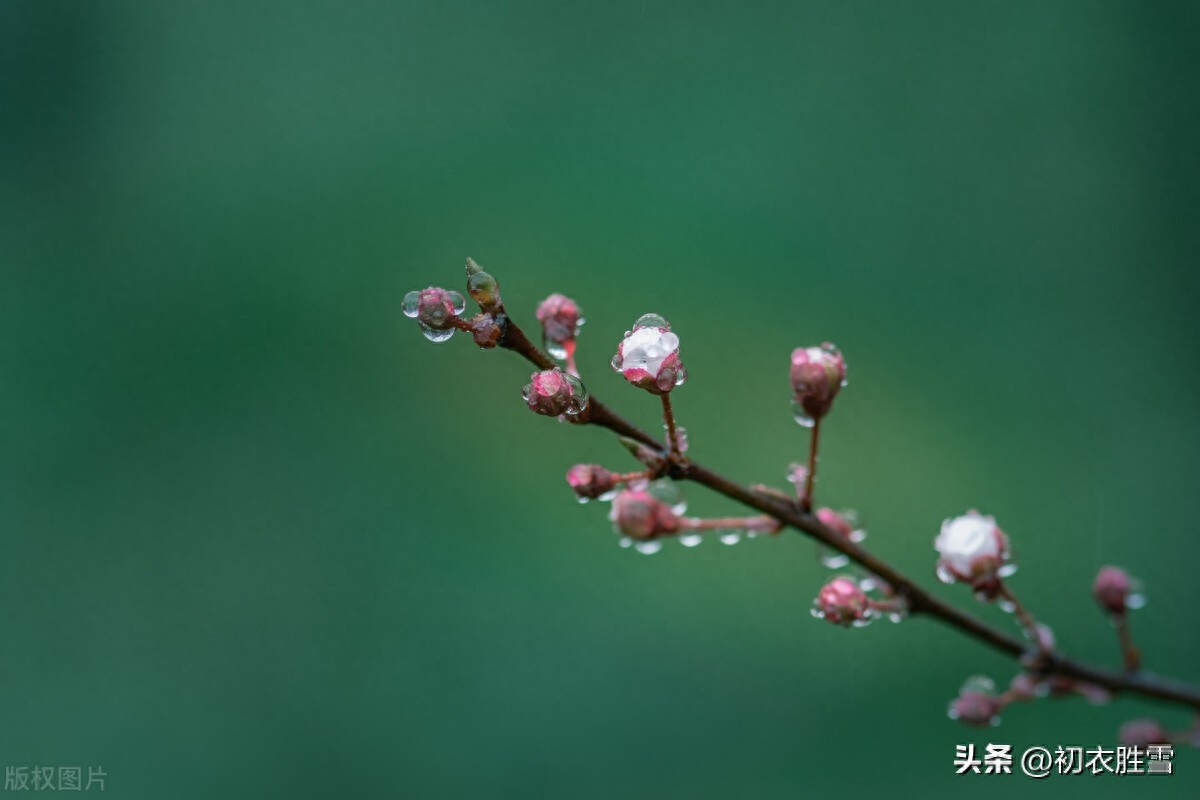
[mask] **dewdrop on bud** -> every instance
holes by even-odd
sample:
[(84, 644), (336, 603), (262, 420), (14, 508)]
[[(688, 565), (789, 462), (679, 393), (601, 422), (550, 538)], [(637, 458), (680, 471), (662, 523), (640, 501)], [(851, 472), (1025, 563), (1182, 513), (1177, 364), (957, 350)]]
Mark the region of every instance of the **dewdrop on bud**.
[(1102, 608), (1112, 615), (1122, 615), (1131, 607), (1129, 601), (1133, 587), (1133, 582), (1128, 574), (1119, 567), (1111, 566), (1105, 566), (1099, 570), (1093, 585), (1093, 595)]
[(981, 727), (998, 725), (1000, 721), (998, 715), (1001, 709), (1001, 704), (994, 692), (994, 683), (984, 676), (974, 676), (965, 682), (958, 695), (950, 704), (947, 713), (950, 718), (968, 725)]
[(523, 390), (523, 396), (529, 408), (539, 414), (558, 417), (564, 415), (569, 417), (577, 415), (587, 406), (588, 394), (581, 381), (576, 377), (557, 369), (534, 373), (531, 377), (531, 383), (526, 385)]
[(669, 323), (662, 317), (656, 314), (646, 314), (637, 320), (632, 330), (627, 332), (611, 362), (613, 369), (622, 374), (627, 381), (654, 394), (663, 395), (685, 382), (687, 375), (678, 353), (680, 344), (678, 336), (671, 331)]
[(822, 587), (814, 602), (812, 612), (815, 617), (823, 619), (833, 624), (847, 627), (852, 626), (860, 627), (869, 623), (872, 617), (870, 601), (865, 593), (853, 578), (846, 576), (840, 576), (831, 580)]
[(828, 413), (837, 394), (846, 383), (846, 365), (841, 354), (833, 344), (827, 342), (818, 347), (798, 348), (792, 352), (790, 377), (793, 394), (793, 410), (798, 423), (806, 427), (811, 427)]
[(430, 287), (420, 291), (412, 291), (406, 294), (402, 302), (402, 311), (406, 316), (416, 319), (423, 334), (428, 340), (436, 343), (445, 341), (452, 337), (458, 317), (465, 309), (465, 299), (460, 293), (436, 287)]
[(573, 300), (561, 294), (555, 293), (546, 298), (537, 308), (536, 316), (542, 327), (544, 344), (551, 357), (561, 361), (567, 358), (581, 327), (585, 322), (577, 305)]
[(993, 599), (998, 591), (1000, 578), (1004, 576), (1009, 555), (1007, 538), (996, 524), (994, 518), (971, 511), (965, 515), (944, 521), (934, 545), (940, 556), (937, 566), (937, 575), (945, 583), (960, 582), (970, 584), (980, 599)]
[(493, 276), (485, 271), (473, 260), (468, 258), (466, 262), (467, 286), (468, 293), (484, 312), (491, 312), (497, 310), (501, 304), (498, 282)]
[[(675, 533), (679, 528), (679, 519), (669, 506), (648, 491), (639, 489), (625, 489), (618, 493), (613, 501), (610, 516), (616, 530), (624, 536), (637, 541), (648, 541), (663, 535)], [(642, 553), (648, 550), (639, 548)]]
[(616, 488), (620, 482), (619, 475), (599, 465), (591, 464), (576, 464), (568, 470), (565, 478), (580, 502), (585, 502), (591, 499), (610, 499), (615, 493)]

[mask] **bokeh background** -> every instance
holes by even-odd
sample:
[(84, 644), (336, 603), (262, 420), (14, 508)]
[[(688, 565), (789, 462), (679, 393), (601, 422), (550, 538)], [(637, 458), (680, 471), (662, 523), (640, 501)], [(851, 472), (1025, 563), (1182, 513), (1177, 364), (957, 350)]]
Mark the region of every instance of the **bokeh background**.
[[(953, 776), (954, 744), (1111, 745), (1122, 720), (1151, 713), (1180, 728), (1187, 714), (1124, 698), (1100, 709), (1072, 700), (1011, 708), (997, 730), (965, 730), (945, 718), (946, 703), (973, 672), (1008, 681), (1015, 665), (925, 619), (845, 632), (809, 618), (809, 603), (826, 574), (800, 536), (641, 555), (618, 548), (602, 507), (575, 505), (561, 476), (576, 461), (630, 464), (609, 436), (530, 415), (518, 397), (530, 370), (508, 353), (482, 353), (462, 337), (433, 347), (398, 310), (404, 292), (432, 284), (460, 287), (468, 254), (499, 276), (510, 308), (529, 325), (536, 302), (553, 290), (576, 296), (588, 315), (579, 357), (589, 387), (645, 426), (657, 425), (655, 401), (625, 386), (606, 366), (621, 333), (644, 311), (667, 314), (681, 335), (691, 379), (675, 399), (697, 458), (744, 482), (777, 482), (808, 441), (789, 416), (786, 369), (791, 348), (832, 339), (847, 353), (851, 380), (826, 428), (820, 499), (860, 510), (877, 552), (933, 583), (931, 543), (942, 519), (978, 506), (1010, 531), (1021, 570), (1013, 584), (1070, 653), (1115, 664), (1117, 646), (1088, 593), (1097, 566), (1118, 562), (1145, 580), (1150, 604), (1133, 623), (1152, 669), (1200, 681), (1198, 335), (1197, 15), (1183, 3), (439, 2), (5, 2), (0, 7), (0, 751), (4, 766), (102, 765), (112, 797), (789, 798), (844, 792), (914, 796), (1197, 796), (1200, 758), (1181, 750), (1173, 778)], [(1003, 626), (1012, 622), (955, 586), (936, 590)], [(732, 513), (729, 503), (690, 489), (694, 512)]]

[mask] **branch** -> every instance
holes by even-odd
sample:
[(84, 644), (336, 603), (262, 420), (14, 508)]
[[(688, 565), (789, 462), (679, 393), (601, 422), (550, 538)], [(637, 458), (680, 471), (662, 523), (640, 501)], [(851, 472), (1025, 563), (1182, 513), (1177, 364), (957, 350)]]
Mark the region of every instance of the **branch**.
[[(1200, 688), (1145, 672), (1121, 672), (1075, 660), (1054, 652), (1039, 652), (1036, 639), (1031, 647), (934, 596), (910, 578), (822, 523), (817, 516), (775, 496), (749, 489), (691, 460), (664, 459), (665, 475), (675, 480), (695, 482), (743, 505), (761, 512), (843, 554), (866, 570), (887, 582), (906, 602), (911, 615), (927, 615), (1011, 658), (1035, 662), (1037, 675), (1060, 676), (1097, 685), (1113, 693), (1132, 694), (1185, 705), (1200, 710)], [(657, 452), (662, 452), (662, 443), (618, 414), (591, 394), (587, 407), (570, 421), (580, 424), (592, 424), (637, 441)], [(499, 314), (496, 319), (502, 330), (499, 346), (517, 353), (542, 370), (554, 369), (556, 363), (532, 343), (518, 325), (505, 314)]]

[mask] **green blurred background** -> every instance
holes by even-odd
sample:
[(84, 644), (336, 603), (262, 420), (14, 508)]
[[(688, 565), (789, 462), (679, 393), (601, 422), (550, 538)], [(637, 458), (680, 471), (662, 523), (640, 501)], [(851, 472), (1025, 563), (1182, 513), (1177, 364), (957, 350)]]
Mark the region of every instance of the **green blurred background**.
[[(1151, 603), (1133, 622), (1150, 668), (1198, 681), (1199, 352), (1197, 15), (1184, 3), (406, 2), (4, 2), (0, 7), (0, 751), (3, 765), (102, 765), (115, 797), (794, 798), (831, 794), (1004, 798), (1019, 792), (1090, 797), (1197, 796), (1200, 758), (1181, 750), (1173, 778), (953, 776), (954, 744), (1111, 745), (1120, 722), (1162, 708), (1128, 699), (1098, 709), (1072, 700), (1013, 707), (998, 730), (965, 730), (944, 717), (947, 700), (976, 671), (1007, 682), (1015, 665), (925, 619), (846, 632), (810, 619), (809, 603), (826, 574), (799, 536), (641, 555), (618, 548), (602, 508), (576, 506), (561, 476), (576, 461), (630, 464), (608, 435), (535, 417), (518, 399), (530, 370), (507, 353), (482, 353), (463, 337), (432, 347), (398, 311), (404, 292), (432, 284), (460, 287), (468, 254), (495, 273), (522, 322), (549, 291), (569, 292), (587, 311), (580, 360), (588, 386), (646, 427), (657, 424), (654, 400), (625, 386), (606, 366), (621, 332), (644, 311), (665, 313), (681, 335), (691, 379), (675, 399), (697, 458), (744, 482), (776, 482), (808, 441), (789, 416), (786, 369), (791, 348), (832, 339), (847, 353), (851, 380), (824, 434), (821, 499), (861, 510), (876, 552), (933, 583), (931, 542), (942, 519), (978, 506), (1010, 531), (1021, 570), (1013, 584), (1072, 654), (1115, 663), (1115, 639), (1087, 591), (1098, 565), (1118, 562), (1145, 579)], [(1013, 623), (955, 586), (936, 589), (993, 622)], [(732, 513), (728, 502), (691, 489), (694, 512)], [(1187, 725), (1185, 712), (1164, 709), (1167, 725)]]

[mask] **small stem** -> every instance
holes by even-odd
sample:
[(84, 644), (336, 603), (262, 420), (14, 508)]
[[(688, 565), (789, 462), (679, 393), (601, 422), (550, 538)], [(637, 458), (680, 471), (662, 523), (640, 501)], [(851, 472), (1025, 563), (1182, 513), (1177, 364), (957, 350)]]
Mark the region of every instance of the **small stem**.
[(617, 483), (624, 484), (637, 480), (644, 479), (651, 479), (655, 476), (653, 470), (644, 470), (640, 471), (627, 473), (617, 475), (615, 479)]
[(1027, 636), (1033, 643), (1039, 654), (1046, 655), (1049, 651), (1042, 638), (1038, 624), (1033, 616), (1019, 601), (1007, 585), (1001, 581), (998, 595), (1013, 605), (1013, 612)]
[(670, 460), (677, 461), (683, 456), (678, 447), (677, 433), (675, 420), (670, 400), (669, 392), (661, 395), (663, 410), (663, 414), (667, 429), (668, 441), (668, 452)]
[(813, 495), (818, 455), (819, 438), (821, 418), (817, 417), (814, 421), (811, 436), (807, 470), (801, 502), (801, 508), (806, 513), (812, 511), (813, 501)]
[(1113, 614), (1113, 621), (1116, 628), (1123, 656), (1124, 665), (1127, 672), (1136, 672), (1140, 667), (1140, 652), (1134, 643), (1129, 626), (1127, 613)]
[(759, 531), (774, 533), (780, 530), (782, 526), (778, 520), (768, 515), (759, 516), (712, 518), (708, 519), (692, 518), (684, 518), (680, 520), (681, 526), (688, 530), (695, 531), (703, 531), (730, 528)]

